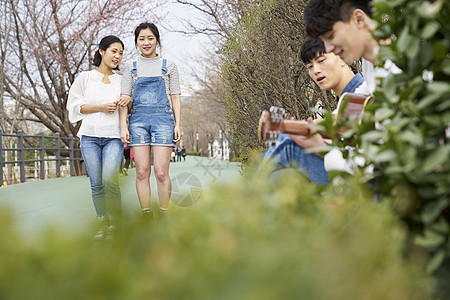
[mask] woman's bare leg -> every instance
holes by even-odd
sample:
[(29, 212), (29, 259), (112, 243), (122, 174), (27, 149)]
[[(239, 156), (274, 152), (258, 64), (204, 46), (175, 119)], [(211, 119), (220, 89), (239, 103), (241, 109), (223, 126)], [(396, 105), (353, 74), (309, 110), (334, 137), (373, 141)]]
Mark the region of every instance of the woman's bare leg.
[(136, 168), (136, 188), (141, 208), (146, 209), (150, 208), (151, 200), (151, 191), (150, 184), (149, 180), (151, 171), (151, 162), (150, 158), (151, 152), (151, 146), (147, 145), (148, 146), (133, 146), (132, 149), (134, 157)]
[(172, 187), (171, 186), (171, 181), (169, 175), (169, 166), (171, 157), (172, 147), (162, 146), (153, 146), (153, 159), (154, 171), (157, 183), (157, 187), (159, 199), (160, 207), (163, 209), (167, 209), (169, 205)]

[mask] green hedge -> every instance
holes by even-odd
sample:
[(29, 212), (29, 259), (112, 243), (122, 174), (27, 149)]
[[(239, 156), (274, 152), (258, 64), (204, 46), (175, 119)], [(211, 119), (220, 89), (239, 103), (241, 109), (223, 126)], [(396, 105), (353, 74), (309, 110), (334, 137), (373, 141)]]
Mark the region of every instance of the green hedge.
[(150, 224), (143, 221), (138, 213), (134, 218), (125, 220), (122, 229), (113, 241), (93, 242), (94, 229), (75, 235), (56, 228), (37, 238), (38, 243), (31, 243), (17, 233), (9, 214), (0, 211), (0, 233), (3, 241), (0, 245), (0, 299), (7, 299), (203, 299), (396, 299), (430, 299), (431, 280), (422, 274), (418, 262), (406, 259), (402, 255), (406, 232), (386, 203), (375, 203), (370, 193), (353, 182), (326, 190), (308, 183), (297, 174), (289, 174), (277, 182), (252, 176), (252, 171), (248, 177), (208, 189), (193, 208), (172, 207), (170, 218)]
[(201, 153), (199, 152), (191, 151), (187, 151), (186, 154), (190, 156), (201, 156)]

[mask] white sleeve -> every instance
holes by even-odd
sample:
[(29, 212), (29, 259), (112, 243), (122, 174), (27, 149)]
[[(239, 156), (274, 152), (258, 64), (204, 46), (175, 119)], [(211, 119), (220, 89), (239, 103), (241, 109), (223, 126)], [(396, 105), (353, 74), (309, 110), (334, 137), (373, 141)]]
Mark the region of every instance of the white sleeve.
[(375, 69), (373, 64), (368, 61), (364, 59), (362, 59), (362, 73), (366, 83), (369, 94), (373, 95), (374, 92), (376, 88), (376, 74)]
[(86, 84), (88, 77), (88, 72), (83, 72), (78, 76), (77, 76), (74, 82), (70, 88), (68, 96), (67, 109), (69, 112), (69, 120), (71, 123), (75, 123), (83, 119), (84, 115), (80, 111), (82, 105), (86, 104), (85, 96)]
[[(364, 157), (356, 154), (353, 147), (346, 146), (346, 148), (349, 152), (349, 158), (345, 159), (340, 149), (338, 148), (334, 148), (330, 151), (324, 156), (324, 166), (327, 172), (332, 171), (340, 171), (348, 173), (353, 175), (355, 170), (359, 167), (364, 166), (365, 162)], [(368, 173), (373, 173), (373, 166), (369, 166), (365, 169), (365, 173), (370, 174)]]
[(370, 92), (366, 81), (365, 80), (362, 84), (355, 89), (354, 93), (368, 95), (370, 95)]
[(180, 82), (179, 73), (176, 63), (172, 61), (168, 61), (167, 63), (169, 82), (169, 93), (170, 95), (174, 95), (181, 94)]
[(131, 71), (133, 67), (132, 62), (131, 64), (127, 64), (124, 68), (123, 74), (121, 80), (121, 94), (125, 94), (131, 96), (131, 98), (133, 94), (133, 90), (134, 80)]
[(349, 165), (348, 161), (344, 158), (342, 153), (338, 148), (334, 148), (328, 152), (324, 157), (324, 166), (326, 171), (328, 172), (333, 170), (342, 171), (346, 172), (350, 174), (353, 174), (353, 172)]

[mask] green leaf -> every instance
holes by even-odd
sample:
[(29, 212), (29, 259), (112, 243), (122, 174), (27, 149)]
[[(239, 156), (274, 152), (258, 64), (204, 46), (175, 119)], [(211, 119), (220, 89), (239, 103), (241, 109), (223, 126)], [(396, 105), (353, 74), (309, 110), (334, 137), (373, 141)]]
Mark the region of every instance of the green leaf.
[(421, 60), (421, 64), (422, 68), (427, 68), (431, 62), (433, 58), (433, 54), (431, 42), (427, 41), (426, 41), (422, 44), (420, 52)]
[(355, 132), (354, 130), (350, 129), (348, 130), (347, 130), (343, 133), (341, 135), (342, 138), (347, 139), (352, 138), (354, 136)]
[(427, 84), (427, 89), (430, 93), (442, 95), (442, 94), (449, 93), (450, 91), (450, 85), (448, 82), (442, 81), (434, 81), (436, 82), (431, 82)]
[(409, 45), (407, 53), (407, 56), (411, 59), (415, 58), (419, 52), (420, 48), (420, 44), (421, 42), (419, 38), (415, 37), (411, 37), (410, 42), (409, 40)]
[(392, 122), (385, 122), (382, 124), (392, 132), (398, 133), (400, 134), (404, 129), (404, 127), (408, 125), (411, 121), (409, 118), (401, 117), (397, 117), (399, 118), (395, 118)]
[(386, 14), (390, 12), (390, 8), (389, 4), (385, 1), (374, 0), (372, 4), (374, 8), (374, 11), (378, 14)]
[(375, 120), (378, 121), (382, 121), (389, 118), (394, 114), (394, 110), (387, 108), (379, 108), (375, 113)]
[(374, 141), (383, 140), (385, 137), (385, 133), (381, 131), (371, 131), (364, 134), (363, 139), (365, 141)]
[(404, 171), (404, 167), (402, 166), (390, 166), (386, 168), (385, 171), (386, 174), (402, 174)]
[(402, 52), (406, 52), (405, 51), (408, 47), (410, 37), (409, 32), (409, 27), (407, 26), (405, 26), (399, 36), (397, 44), (398, 50)]
[(447, 60), (444, 60), (441, 66), (442, 70), (445, 74), (450, 75), (450, 59), (445, 59)]
[(409, 130), (404, 132), (403, 132), (399, 139), (401, 140), (408, 143), (412, 145), (419, 146), (423, 144), (423, 139), (421, 134), (419, 133), (421, 132), (414, 132)]
[(393, 150), (386, 150), (378, 154), (377, 159), (376, 157), (377, 162), (385, 162), (389, 161), (396, 160), (397, 156), (397, 153)]
[(450, 98), (447, 98), (447, 99), (437, 106), (437, 111), (441, 112), (444, 111), (445, 111), (450, 108)]
[(426, 231), (424, 235), (423, 236), (419, 236), (415, 238), (415, 244), (425, 247), (435, 247), (440, 245), (445, 242), (446, 238), (442, 235), (431, 231)]
[(422, 169), (421, 167), (422, 172), (427, 173), (436, 170), (434, 169), (450, 159), (450, 145), (443, 145), (434, 150), (431, 154), (428, 155), (422, 164)]
[(440, 58), (445, 58), (447, 54), (447, 48), (445, 43), (441, 40), (436, 40), (438, 41), (434, 41), (432, 46), (433, 52), (433, 56), (435, 59)]
[(417, 14), (421, 16), (421, 17), (428, 18), (430, 19), (435, 17), (440, 11), (442, 7), (444, 1), (442, 0), (437, 0), (439, 1), (435, 1), (432, 3), (428, 1), (424, 1), (421, 5), (421, 6), (416, 9)]
[(433, 105), (433, 104), (441, 99), (441, 94), (437, 94), (433, 93), (421, 99), (419, 103), (418, 104), (418, 109), (422, 110), (428, 107), (429, 106)]
[(429, 274), (433, 273), (435, 271), (440, 267), (444, 260), (446, 256), (446, 250), (444, 247), (440, 247), (442, 248), (434, 255), (433, 256), (427, 264), (426, 268), (426, 272)]
[(440, 125), (441, 121), (435, 116), (433, 116), (425, 115), (423, 118), (424, 125), (425, 124), (429, 126), (436, 127)]
[(432, 201), (425, 205), (423, 211), (421, 219), (425, 224), (429, 224), (435, 220), (442, 212), (444, 208), (446, 208), (449, 204), (449, 200), (445, 199), (441, 199), (437, 201)]
[(441, 26), (438, 22), (432, 21), (425, 25), (424, 29), (422, 31), (421, 37), (424, 39), (428, 39), (434, 36), (435, 33), (439, 30)]
[(445, 217), (442, 216), (428, 228), (439, 233), (446, 235), (450, 232), (450, 228), (449, 224), (445, 218)]
[(390, 75), (383, 79), (382, 86), (382, 88), (387, 98), (391, 98), (391, 99), (395, 96), (396, 92), (396, 82), (393, 74)]
[[(447, 127), (449, 123), (450, 125), (450, 111), (448, 111), (444, 114), (440, 114), (440, 115), (442, 119), (444, 124), (447, 124)], [(448, 99), (447, 102), (450, 102), (450, 99)]]

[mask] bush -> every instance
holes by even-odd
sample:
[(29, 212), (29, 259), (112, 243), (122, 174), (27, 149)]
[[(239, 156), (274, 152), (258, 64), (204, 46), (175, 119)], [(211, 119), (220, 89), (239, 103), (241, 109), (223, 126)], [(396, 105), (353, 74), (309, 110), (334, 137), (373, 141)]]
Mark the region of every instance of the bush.
[(187, 150), (186, 155), (191, 156), (201, 156), (201, 153), (200, 152), (192, 151), (188, 151)]
[[(362, 134), (360, 142), (369, 162), (376, 166), (373, 176), (377, 183), (378, 191), (382, 197), (389, 198), (395, 211), (406, 221), (415, 244), (426, 248), (431, 256), (427, 268), (429, 272), (435, 271), (450, 254), (450, 144), (449, 140), (450, 108), (450, 39), (450, 6), (448, 1), (425, 2), (418, 0), (406, 0), (392, 1), (378, 0), (373, 2), (376, 13), (374, 17), (378, 25), (374, 35), (377, 39), (393, 39), (391, 44), (383, 46), (380, 51), (381, 62), (390, 59), (403, 71), (399, 74), (392, 74), (381, 81), (374, 96), (373, 104), (369, 107), (366, 122), (358, 130)], [(383, 130), (372, 131), (375, 120), (382, 124)]]
[(308, 183), (296, 173), (290, 174), (276, 182), (252, 176), (251, 171), (248, 177), (223, 185), (218, 185), (208, 190), (194, 208), (173, 208), (169, 219), (149, 224), (138, 218), (126, 221), (114, 241), (92, 242), (93, 231), (77, 235), (68, 235), (56, 228), (43, 235), (38, 243), (29, 243), (16, 233), (9, 214), (1, 212), (0, 231), (3, 241), (0, 245), (0, 299), (7, 299), (214, 299), (409, 299), (430, 299), (431, 281), (421, 273), (419, 263), (403, 259), (402, 253), (405, 237), (405, 231), (386, 203), (376, 203), (371, 200), (373, 196), (354, 182), (335, 188), (326, 189)]

